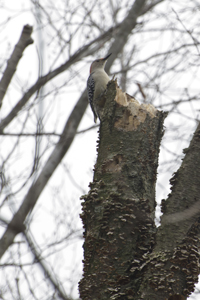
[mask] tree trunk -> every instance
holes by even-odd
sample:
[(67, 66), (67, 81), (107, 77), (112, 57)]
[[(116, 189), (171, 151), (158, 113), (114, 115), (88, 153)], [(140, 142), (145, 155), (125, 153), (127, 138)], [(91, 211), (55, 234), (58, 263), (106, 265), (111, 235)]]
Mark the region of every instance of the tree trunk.
[[(167, 114), (157, 110), (151, 105), (140, 105), (136, 100), (125, 94), (117, 87), (115, 82), (111, 81), (108, 86), (103, 117), (100, 125), (98, 155), (93, 178), (88, 195), (84, 195), (82, 218), (85, 230), (84, 235), (85, 240), (84, 247), (84, 274), (79, 286), (81, 300), (130, 299), (184, 299), (191, 291), (197, 278), (198, 266), (196, 249), (192, 240), (192, 254), (190, 268), (195, 269), (195, 276), (191, 276), (192, 271), (180, 269), (180, 261), (178, 257), (181, 251), (188, 254), (185, 248), (178, 250), (175, 236), (172, 244), (170, 230), (177, 230), (178, 223), (174, 229), (174, 223), (169, 226), (168, 218), (163, 220), (165, 224), (157, 230), (154, 223), (155, 213), (155, 188), (160, 144), (163, 133), (163, 122)], [(190, 221), (184, 229), (184, 238), (191, 225)], [(169, 208), (169, 214), (179, 211), (177, 206), (175, 210)], [(179, 245), (183, 240), (183, 236), (178, 241)], [(186, 246), (189, 247), (189, 239)], [(185, 284), (189, 280), (190, 284)]]

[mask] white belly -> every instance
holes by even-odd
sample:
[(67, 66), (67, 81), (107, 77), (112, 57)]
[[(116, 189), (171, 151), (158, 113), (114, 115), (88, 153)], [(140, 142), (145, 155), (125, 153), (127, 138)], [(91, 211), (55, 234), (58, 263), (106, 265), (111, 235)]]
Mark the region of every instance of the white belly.
[(107, 84), (110, 80), (110, 79), (107, 74), (104, 70), (98, 70), (96, 71), (95, 71), (93, 76), (95, 81), (95, 88), (94, 99), (96, 98), (106, 90)]

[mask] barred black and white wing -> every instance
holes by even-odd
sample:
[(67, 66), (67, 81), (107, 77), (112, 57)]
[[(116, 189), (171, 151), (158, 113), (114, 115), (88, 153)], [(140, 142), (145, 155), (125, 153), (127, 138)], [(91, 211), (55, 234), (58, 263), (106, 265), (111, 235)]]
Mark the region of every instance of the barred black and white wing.
[(92, 76), (92, 72), (88, 78), (87, 83), (87, 84), (88, 100), (91, 107), (92, 111), (94, 115), (94, 121), (96, 124), (97, 119), (97, 115), (94, 105), (94, 96), (95, 86), (95, 82)]

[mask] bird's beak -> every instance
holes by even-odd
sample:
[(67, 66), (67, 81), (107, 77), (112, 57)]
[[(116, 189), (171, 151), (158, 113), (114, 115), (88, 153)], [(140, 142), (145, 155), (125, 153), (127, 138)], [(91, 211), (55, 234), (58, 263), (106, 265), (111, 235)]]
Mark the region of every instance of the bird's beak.
[(111, 53), (104, 58), (101, 59), (104, 61), (105, 61), (110, 57), (112, 53)]

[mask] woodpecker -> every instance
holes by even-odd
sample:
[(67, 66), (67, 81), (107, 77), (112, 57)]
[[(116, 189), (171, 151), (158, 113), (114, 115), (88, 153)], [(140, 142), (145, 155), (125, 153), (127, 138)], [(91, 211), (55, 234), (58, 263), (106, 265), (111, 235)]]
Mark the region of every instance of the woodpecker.
[(97, 118), (97, 116), (100, 120), (102, 110), (104, 105), (104, 101), (101, 101), (101, 97), (102, 93), (106, 90), (107, 84), (110, 80), (110, 79), (104, 69), (107, 59), (110, 57), (111, 53), (104, 58), (98, 59), (93, 61), (90, 68), (90, 74), (88, 78), (87, 83), (88, 100), (94, 115), (94, 121), (96, 124)]

